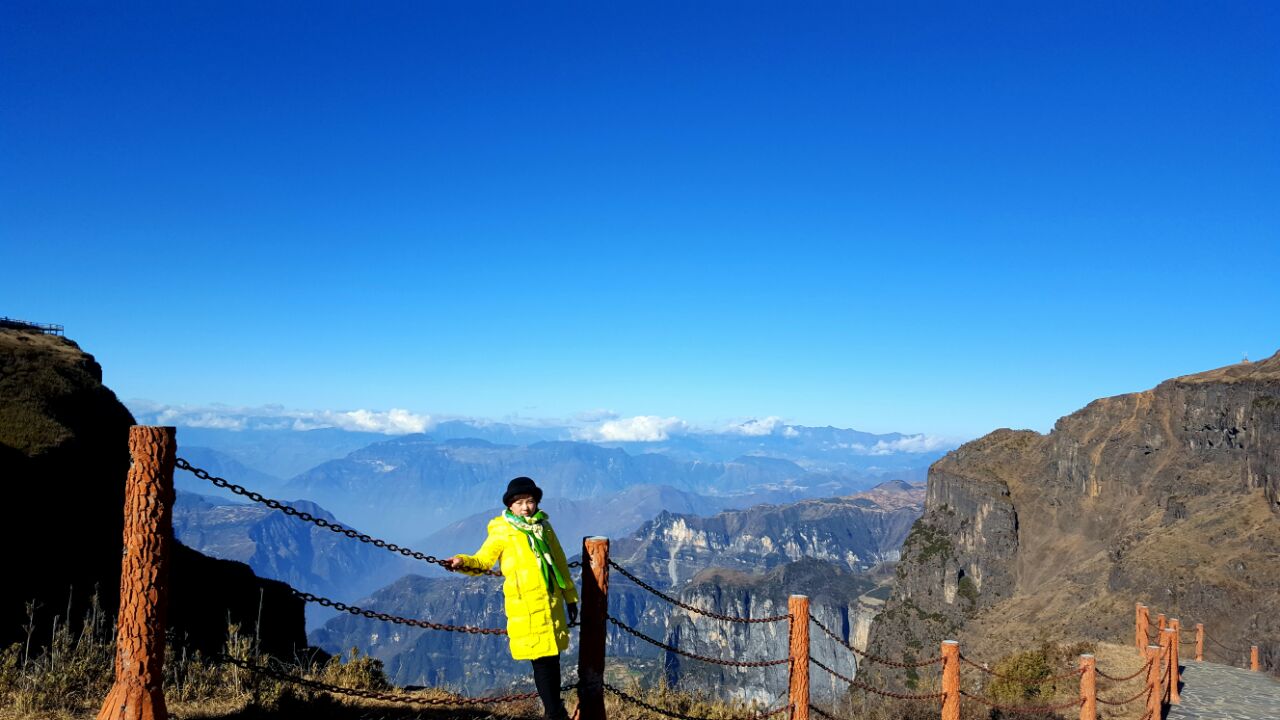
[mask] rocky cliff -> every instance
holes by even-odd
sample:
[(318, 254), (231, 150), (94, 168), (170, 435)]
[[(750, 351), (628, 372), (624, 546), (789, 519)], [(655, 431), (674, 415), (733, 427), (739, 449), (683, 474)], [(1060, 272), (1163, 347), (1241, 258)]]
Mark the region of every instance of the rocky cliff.
[(662, 513), (631, 536), (618, 541), (613, 551), (621, 564), (641, 570), (646, 577), (660, 578), (666, 587), (678, 587), (706, 567), (736, 568), (750, 573), (806, 558), (825, 559), (853, 571), (864, 572), (883, 562), (897, 560), (900, 547), (913, 523), (923, 510), (923, 489), (900, 481), (891, 481), (866, 492), (844, 497), (808, 500), (786, 505), (765, 505), (703, 517)]
[(1002, 429), (954, 450), (930, 467), (925, 513), (905, 540), (897, 587), (873, 630), (873, 649), (887, 654), (934, 655), (941, 638), (957, 635), (971, 653), (1002, 654), (1042, 640), (1131, 640), (1133, 604), (1141, 601), (1186, 623), (1204, 622), (1210, 634), (1233, 647), (1261, 644), (1264, 664), (1275, 670), (1280, 661), (1280, 354), (1262, 362), (1244, 363), (1162, 382), (1153, 390), (1101, 399), (1058, 421), (1049, 435)]
[[(96, 360), (68, 339), (20, 329), (0, 328), (0, 478), (14, 511), (9, 513), (8, 528), (14, 549), (9, 581), (0, 584), (0, 647), (23, 638), (29, 602), (35, 609), (36, 642), (46, 637), (54, 616), (70, 616), (77, 623), (96, 589), (105, 609), (114, 616), (118, 603), (123, 525), (123, 487), (129, 463), (127, 440), (132, 416), (101, 381), (102, 371)], [(301, 603), (293, 598), (282, 584), (260, 580), (244, 564), (215, 560), (177, 544), (172, 564), (169, 624), (177, 639), (210, 653), (221, 648), (229, 619), (251, 629), (260, 621), (264, 650), (290, 658), (305, 642)]]

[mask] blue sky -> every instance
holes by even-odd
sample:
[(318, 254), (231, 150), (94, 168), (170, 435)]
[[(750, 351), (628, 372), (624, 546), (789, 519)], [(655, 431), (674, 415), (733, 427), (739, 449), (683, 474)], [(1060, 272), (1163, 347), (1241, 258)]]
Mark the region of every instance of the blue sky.
[(5, 3), (0, 31), (0, 315), (57, 323), (104, 364), (106, 382), (121, 396), (175, 404), (388, 410), (481, 417), (565, 418), (586, 410), (677, 418), (700, 426), (774, 415), (793, 423), (972, 437), (1001, 426), (1041, 429), (1092, 399), (1280, 350), (1280, 7), (1272, 3), (427, 3)]

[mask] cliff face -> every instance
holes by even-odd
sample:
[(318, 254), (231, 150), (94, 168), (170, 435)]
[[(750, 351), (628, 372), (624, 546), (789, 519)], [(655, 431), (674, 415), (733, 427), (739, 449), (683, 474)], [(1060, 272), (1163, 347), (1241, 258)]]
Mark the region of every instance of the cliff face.
[[(23, 638), (27, 604), (34, 601), (37, 641), (46, 636), (55, 614), (78, 623), (95, 588), (106, 611), (114, 615), (119, 599), (124, 483), (129, 464), (127, 440), (132, 416), (101, 381), (101, 366), (71, 340), (18, 329), (0, 328), (0, 478), (16, 512), (11, 512), (8, 527), (17, 543), (9, 582), (0, 583), (0, 646)], [(178, 544), (172, 564), (169, 627), (189, 645), (210, 652), (221, 649), (229, 617), (249, 630), (261, 619), (263, 649), (288, 657), (305, 642), (302, 607), (282, 584), (256, 579), (246, 565), (211, 559)]]
[(630, 537), (619, 541), (613, 551), (619, 562), (647, 576), (659, 579), (668, 587), (677, 587), (688, 581), (702, 569), (713, 566), (755, 572), (807, 558), (826, 560), (854, 571), (866, 571), (883, 562), (896, 560), (903, 540), (922, 508), (922, 492), (904, 483), (884, 483), (868, 493), (846, 497), (803, 501), (788, 505), (766, 505), (704, 517), (661, 513)]
[(873, 631), (873, 647), (882, 652), (936, 654), (938, 640), (955, 635), (970, 647), (1004, 653), (1037, 639), (1122, 639), (1131, 634), (1133, 602), (1144, 602), (1186, 623), (1204, 622), (1210, 634), (1232, 646), (1260, 643), (1265, 664), (1277, 668), (1280, 643), (1280, 357), (1169, 380), (1148, 391), (1098, 400), (1061, 420), (1047, 437), (1034, 432), (1001, 430), (958, 448), (931, 467), (925, 512), (905, 542), (897, 587)]

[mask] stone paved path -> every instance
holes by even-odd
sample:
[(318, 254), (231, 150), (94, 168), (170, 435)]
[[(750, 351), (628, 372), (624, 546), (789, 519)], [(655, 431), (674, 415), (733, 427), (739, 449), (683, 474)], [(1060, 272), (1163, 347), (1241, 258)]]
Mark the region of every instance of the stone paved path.
[(1171, 707), (1167, 716), (1168, 720), (1280, 720), (1280, 682), (1264, 672), (1256, 672), (1213, 663), (1188, 661), (1183, 663), (1181, 705)]

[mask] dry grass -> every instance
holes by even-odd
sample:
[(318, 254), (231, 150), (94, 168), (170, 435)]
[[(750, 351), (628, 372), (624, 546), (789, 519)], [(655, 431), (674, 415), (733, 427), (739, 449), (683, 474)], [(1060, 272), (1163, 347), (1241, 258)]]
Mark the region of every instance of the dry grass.
[[(170, 645), (166, 653), (164, 692), (170, 716), (186, 720), (279, 720), (302, 717), (314, 720), (372, 720), (541, 718), (543, 709), (536, 699), (472, 709), (446, 706), (436, 708), (338, 696), (271, 679)], [(115, 646), (114, 631), (95, 602), (77, 629), (56, 618), (50, 646), (36, 649), (29, 643), (18, 643), (0, 651), (0, 720), (85, 720), (95, 717), (112, 683)], [(257, 654), (254, 639), (230, 625), (223, 653), (238, 659), (271, 666), (289, 674), (340, 687), (398, 692), (388, 684), (381, 662), (352, 650), (349, 655), (312, 663), (302, 659), (287, 663)], [(624, 691), (660, 708), (716, 720), (729, 720), (753, 714), (759, 708), (739, 703), (726, 703), (698, 694), (663, 688), (643, 688), (638, 681), (622, 682)], [(653, 714), (608, 693), (605, 698), (609, 716), (621, 720), (640, 720)], [(444, 699), (454, 696), (442, 690), (428, 689), (410, 693), (418, 697)], [(568, 692), (565, 703), (572, 709), (577, 700)]]

